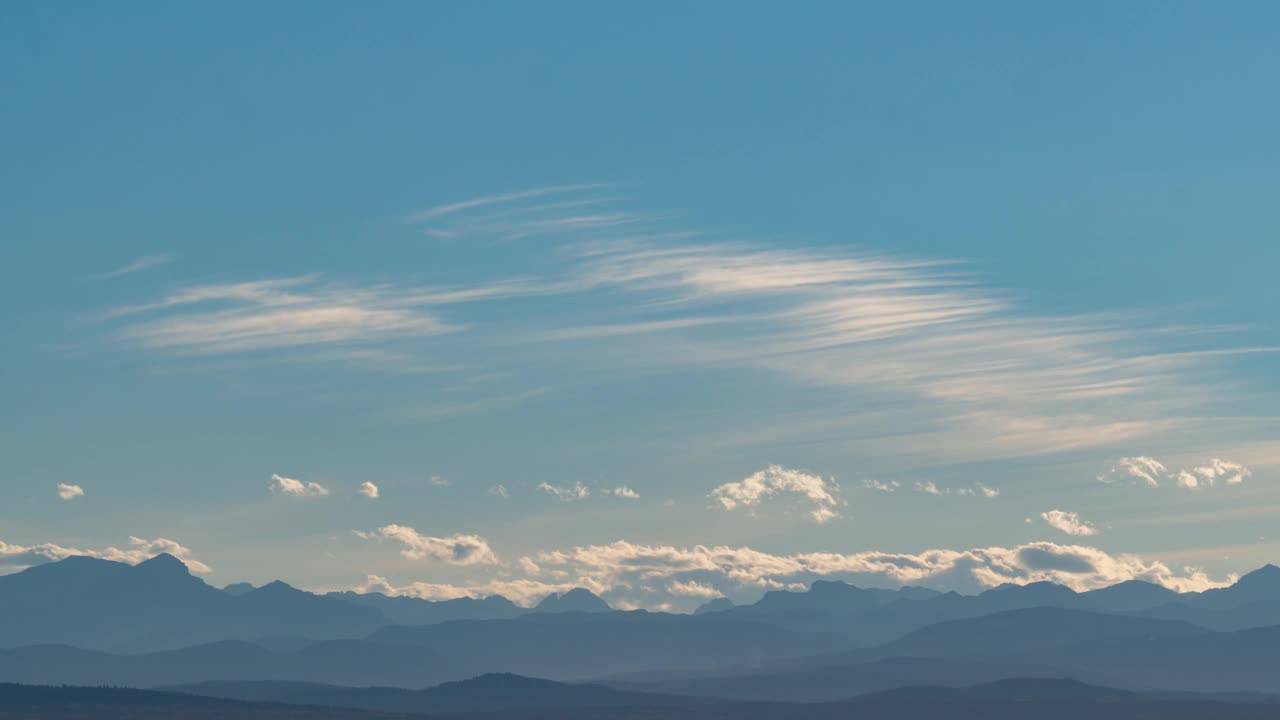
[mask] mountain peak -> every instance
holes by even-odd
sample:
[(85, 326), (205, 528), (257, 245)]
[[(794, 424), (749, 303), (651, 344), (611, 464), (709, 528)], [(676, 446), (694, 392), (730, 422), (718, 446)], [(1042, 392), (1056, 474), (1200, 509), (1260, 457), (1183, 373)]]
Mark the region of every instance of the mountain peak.
[(189, 569), (181, 560), (169, 553), (160, 553), (136, 565), (135, 569), (146, 572), (157, 573), (176, 573), (189, 576)]
[(1240, 577), (1233, 587), (1244, 589), (1269, 590), (1275, 589), (1280, 591), (1280, 568), (1273, 564), (1267, 564)]
[(608, 612), (613, 609), (601, 598), (585, 588), (575, 588), (563, 593), (552, 593), (538, 603), (535, 609), (542, 612)]

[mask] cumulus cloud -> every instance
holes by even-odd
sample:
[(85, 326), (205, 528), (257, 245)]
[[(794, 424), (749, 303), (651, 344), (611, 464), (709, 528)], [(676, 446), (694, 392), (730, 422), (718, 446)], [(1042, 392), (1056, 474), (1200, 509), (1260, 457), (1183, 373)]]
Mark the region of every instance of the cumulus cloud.
[(914, 487), (917, 492), (938, 496), (941, 496), (947, 494), (939, 488), (934, 482), (930, 481), (926, 482), (918, 482), (914, 483)]
[(1178, 487), (1192, 490), (1203, 489), (1207, 487), (1213, 487), (1219, 480), (1228, 485), (1236, 485), (1242, 483), (1244, 479), (1252, 475), (1252, 471), (1247, 467), (1239, 463), (1218, 458), (1213, 458), (1204, 465), (1180, 471), (1177, 477), (1176, 483)]
[(82, 487), (78, 485), (62, 483), (57, 483), (57, 495), (63, 500), (71, 500), (83, 496), (85, 493)]
[(489, 488), (487, 494), (498, 497), (505, 500), (510, 499), (510, 494), (507, 488), (502, 483)]
[(1145, 456), (1123, 457), (1106, 472), (1098, 475), (1096, 479), (1100, 482), (1111, 484), (1126, 479), (1139, 481), (1150, 487), (1159, 487), (1161, 480), (1169, 477), (1169, 472), (1165, 465), (1154, 458)]
[(626, 486), (620, 486), (611, 490), (604, 490), (605, 494), (611, 494), (616, 497), (628, 499), (636, 499), (640, 498), (639, 493)]
[(485, 538), (475, 535), (456, 534), (444, 537), (434, 537), (421, 534), (411, 527), (392, 524), (380, 528), (372, 533), (357, 533), (359, 537), (391, 540), (401, 544), (400, 554), (409, 560), (437, 560), (453, 565), (463, 566), (496, 564), (498, 559)]
[(359, 493), (365, 497), (372, 499), (377, 499), (379, 496), (379, 489), (377, 485), (370, 481), (361, 482), (359, 489)]
[(1201, 465), (1174, 471), (1155, 458), (1143, 456), (1122, 458), (1108, 471), (1097, 476), (1098, 481), (1111, 484), (1127, 479), (1133, 479), (1153, 488), (1159, 487), (1163, 480), (1173, 479), (1175, 487), (1190, 490), (1200, 490), (1213, 487), (1219, 482), (1225, 485), (1238, 485), (1253, 474), (1251, 469), (1240, 463), (1220, 458), (1213, 458)]
[(0, 540), (0, 567), (23, 568), (60, 560), (73, 556), (86, 556), (132, 564), (136, 564), (161, 553), (167, 553), (182, 560), (192, 572), (204, 575), (212, 571), (209, 566), (193, 557), (190, 549), (171, 539), (161, 538), (147, 539), (130, 535), (128, 547), (122, 548), (111, 546), (98, 550), (84, 550), (48, 543), (33, 545), (10, 544)]
[(1052, 510), (1041, 513), (1041, 518), (1050, 526), (1066, 534), (1074, 536), (1090, 536), (1095, 535), (1099, 532), (1092, 524), (1081, 519), (1078, 513), (1059, 510)]
[(609, 544), (538, 553), (531, 557), (544, 572), (564, 570), (570, 583), (588, 587), (612, 600), (621, 599), (650, 606), (671, 600), (673, 586), (691, 590), (690, 582), (714, 590), (720, 595), (751, 601), (767, 589), (802, 589), (816, 579), (838, 579), (864, 586), (894, 587), (908, 584), (964, 592), (975, 592), (1005, 583), (1055, 582), (1082, 592), (1132, 579), (1145, 580), (1180, 591), (1201, 590), (1228, 584), (1232, 579), (1218, 581), (1193, 568), (1173, 569), (1159, 561), (1149, 561), (1134, 555), (1114, 555), (1093, 547), (1036, 542), (1010, 547), (992, 547), (963, 550), (936, 549), (914, 554), (880, 552), (773, 554), (739, 546), (701, 546), (685, 547), (646, 545), (619, 541)]
[(865, 479), (862, 484), (864, 488), (874, 490), (885, 493), (893, 493), (899, 488), (900, 484), (896, 481), (883, 482), (875, 479)]
[(575, 481), (572, 485), (560, 486), (553, 486), (546, 482), (540, 483), (536, 488), (551, 495), (563, 502), (570, 502), (587, 498), (590, 494), (590, 490), (580, 482)]
[(997, 488), (993, 488), (978, 484), (975, 487), (982, 496), (988, 498), (994, 498), (1000, 496), (1000, 490)]
[(732, 511), (740, 507), (756, 508), (765, 500), (784, 493), (798, 496), (811, 507), (808, 512), (811, 519), (820, 524), (839, 517), (836, 508), (846, 503), (839, 498), (840, 489), (833, 479), (827, 479), (798, 470), (784, 468), (777, 465), (772, 465), (739, 481), (726, 483), (713, 489), (709, 496), (717, 502), (723, 510)]
[(272, 492), (277, 494), (296, 497), (317, 497), (326, 496), (330, 494), (328, 489), (316, 482), (306, 482), (272, 473), (271, 480), (271, 485)]
[(571, 583), (549, 583), (528, 579), (492, 580), (470, 585), (459, 585), (444, 583), (412, 582), (397, 586), (383, 576), (369, 574), (364, 583), (351, 589), (357, 592), (378, 592), (392, 596), (403, 596), (435, 601), (469, 597), (478, 599), (499, 594), (521, 606), (530, 607), (549, 594), (560, 593), (582, 586)]
[(670, 582), (666, 587), (667, 592), (675, 596), (683, 596), (707, 599), (722, 597), (720, 591), (709, 585), (705, 585), (695, 581), (677, 581)]

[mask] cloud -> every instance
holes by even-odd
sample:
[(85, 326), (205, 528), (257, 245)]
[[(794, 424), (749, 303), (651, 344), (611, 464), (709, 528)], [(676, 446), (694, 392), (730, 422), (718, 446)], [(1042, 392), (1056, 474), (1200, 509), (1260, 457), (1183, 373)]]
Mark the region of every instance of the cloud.
[(1200, 590), (1228, 584), (1232, 579), (1215, 580), (1194, 569), (1173, 570), (1159, 561), (1149, 561), (1133, 555), (1114, 555), (1093, 547), (1036, 542), (1010, 547), (990, 547), (965, 550), (934, 549), (912, 554), (878, 552), (773, 554), (739, 546), (703, 546), (683, 547), (637, 544), (619, 540), (611, 544), (576, 547), (568, 550), (539, 552), (531, 557), (544, 572), (564, 570), (568, 583), (585, 586), (614, 599), (627, 598), (630, 602), (652, 605), (670, 601), (673, 583), (694, 583), (726, 596), (752, 602), (765, 589), (802, 589), (816, 579), (836, 579), (870, 587), (895, 587), (908, 584), (971, 593), (1005, 583), (1056, 582), (1081, 592), (1133, 579), (1145, 580), (1181, 591)]
[(833, 479), (827, 479), (801, 471), (772, 465), (739, 481), (726, 483), (715, 488), (708, 496), (717, 502), (723, 510), (732, 511), (740, 507), (754, 508), (760, 506), (764, 500), (782, 494), (789, 494), (801, 497), (810, 505), (809, 515), (815, 522), (824, 523), (840, 516), (835, 508), (846, 503), (839, 498), (840, 489)]
[(448, 487), (452, 485), (452, 481), (450, 479), (437, 475), (433, 475), (429, 477), (429, 483), (436, 487)]
[(1168, 477), (1169, 472), (1164, 464), (1152, 457), (1138, 456), (1121, 458), (1108, 472), (1096, 476), (1098, 481), (1110, 484), (1126, 478), (1139, 480), (1150, 487), (1158, 487), (1161, 480)]
[(278, 475), (279, 474), (271, 474), (271, 487), (272, 493), (296, 497), (317, 497), (328, 496), (330, 493), (328, 489), (316, 482), (306, 482)]
[(377, 499), (379, 496), (379, 489), (377, 485), (370, 481), (361, 482), (359, 489), (359, 493), (365, 497), (372, 499)]
[(478, 599), (495, 595), (501, 595), (521, 606), (530, 607), (551, 593), (561, 593), (581, 586), (570, 583), (549, 583), (529, 579), (493, 580), (471, 585), (461, 585), (423, 582), (412, 582), (402, 585), (395, 585), (385, 577), (369, 574), (363, 584), (352, 588), (356, 593), (378, 592), (391, 596), (403, 596), (435, 601), (467, 597)]
[(590, 490), (580, 482), (576, 481), (572, 485), (562, 486), (553, 486), (546, 482), (540, 483), (536, 488), (551, 495), (563, 502), (570, 502), (587, 498), (590, 494)]
[(461, 212), (492, 205), (509, 203), (521, 200), (527, 200), (541, 196), (601, 188), (602, 184), (576, 184), (572, 185), (558, 185), (474, 198), (434, 207), (414, 213), (409, 218), (410, 222), (418, 223)]
[(864, 488), (875, 490), (884, 493), (894, 493), (901, 485), (896, 481), (883, 482), (873, 479), (865, 479), (862, 484)]
[(128, 547), (122, 549), (112, 546), (99, 550), (82, 550), (49, 543), (25, 546), (0, 542), (0, 567), (23, 568), (60, 560), (73, 556), (86, 556), (132, 564), (136, 564), (161, 553), (167, 553), (182, 560), (193, 573), (206, 574), (212, 572), (209, 566), (193, 557), (190, 549), (175, 541), (165, 538), (146, 539), (130, 535)]
[(504, 500), (510, 499), (510, 494), (507, 488), (502, 483), (489, 488), (487, 494), (498, 497)]
[(1241, 484), (1244, 480), (1252, 475), (1252, 471), (1247, 467), (1239, 463), (1218, 458), (1213, 458), (1204, 465), (1180, 471), (1177, 477), (1176, 483), (1178, 487), (1193, 490), (1213, 487), (1219, 479), (1226, 485), (1234, 485)]
[(259, 281), (192, 286), (179, 290), (154, 303), (117, 309), (110, 316), (125, 323), (115, 332), (118, 339), (133, 346), (181, 355), (225, 354), (298, 347), (347, 346), (437, 335), (458, 330), (423, 309), (441, 300), (438, 296), (415, 289), (399, 289), (386, 286), (355, 287), (321, 284), (309, 277), (292, 277)]
[(988, 499), (994, 499), (1000, 495), (1000, 490), (978, 483), (970, 487), (948, 488), (939, 488), (933, 481), (927, 482), (915, 482), (914, 487), (916, 492), (942, 497), (947, 496), (980, 497)]
[(445, 537), (433, 537), (420, 534), (412, 527), (393, 524), (382, 527), (371, 533), (356, 532), (358, 536), (367, 539), (383, 539), (398, 542), (401, 546), (401, 555), (410, 560), (437, 560), (453, 565), (463, 566), (496, 564), (498, 559), (485, 538), (475, 535), (456, 534)]
[(122, 276), (170, 263), (176, 258), (170, 254), (156, 254), (141, 257), (129, 264), (103, 274), (102, 277), (108, 279)]
[(930, 481), (926, 482), (918, 482), (914, 483), (914, 487), (917, 492), (937, 496), (942, 496), (948, 493), (939, 488), (934, 482)]
[(604, 490), (604, 494), (611, 494), (615, 497), (629, 499), (639, 499), (640, 497), (639, 493), (626, 486), (620, 486), (611, 490)]
[(693, 581), (682, 582), (677, 580), (667, 584), (666, 589), (669, 594), (676, 596), (683, 596), (707, 599), (722, 597), (720, 591), (713, 587)]
[(83, 496), (85, 493), (82, 487), (78, 485), (62, 483), (57, 483), (57, 495), (63, 500), (71, 500)]
[(1098, 481), (1110, 484), (1126, 479), (1135, 479), (1152, 488), (1160, 487), (1161, 481), (1172, 478), (1176, 487), (1189, 490), (1200, 490), (1213, 487), (1220, 481), (1225, 485), (1237, 485), (1253, 475), (1251, 469), (1240, 463), (1220, 458), (1212, 458), (1203, 465), (1180, 469), (1175, 472), (1155, 458), (1143, 456), (1122, 458), (1107, 472), (1097, 476)]
[(1066, 534), (1073, 536), (1092, 536), (1098, 534), (1098, 530), (1090, 523), (1082, 520), (1077, 513), (1059, 510), (1052, 510), (1041, 513), (1041, 518), (1050, 526)]

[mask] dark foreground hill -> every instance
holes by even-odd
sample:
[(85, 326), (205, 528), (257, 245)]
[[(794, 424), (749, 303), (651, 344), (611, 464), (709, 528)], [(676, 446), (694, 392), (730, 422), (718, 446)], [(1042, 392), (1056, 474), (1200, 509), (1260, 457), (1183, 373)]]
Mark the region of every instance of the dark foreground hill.
[[(942, 718), (953, 720), (1079, 720), (1082, 716), (1094, 720), (1259, 720), (1275, 718), (1280, 705), (1264, 701), (1226, 701), (1189, 697), (1169, 701), (1068, 683), (1011, 681), (965, 691), (921, 687), (899, 695), (876, 696), (829, 704), (744, 703), (671, 706), (617, 706), (549, 707), (439, 714), (431, 717), (473, 720), (802, 720), (919, 720)], [(174, 693), (103, 688), (0, 686), (0, 720), (317, 720), (321, 718), (355, 720), (393, 720), (427, 716), (390, 714), (350, 709), (220, 700)]]
[(266, 701), (303, 705), (314, 705), (424, 714), (530, 709), (621, 706), (639, 707), (700, 704), (705, 701), (700, 698), (622, 690), (598, 684), (571, 684), (496, 672), (421, 690), (380, 687), (359, 688), (271, 683), (199, 683), (165, 689), (197, 695), (251, 701)]

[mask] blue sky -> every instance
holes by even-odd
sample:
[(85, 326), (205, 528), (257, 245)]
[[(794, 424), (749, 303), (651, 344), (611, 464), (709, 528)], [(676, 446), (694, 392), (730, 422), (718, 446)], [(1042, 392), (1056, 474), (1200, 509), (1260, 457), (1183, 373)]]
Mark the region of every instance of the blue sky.
[(878, 586), (906, 582), (961, 589), (1047, 578), (1082, 588), (1135, 576), (1194, 589), (1276, 559), (1277, 474), (1276, 177), (1280, 99), (1266, 91), (1280, 63), (1272, 32), (1280, 11), (1271, 3), (803, 4), (392, 3), (60, 4), (10, 2), (0, 12), (0, 74), (4, 87), (0, 289), (7, 350), (0, 356), (0, 565), (13, 569), (81, 550), (129, 560), (165, 547), (209, 568), (210, 583), (281, 578), (307, 588), (387, 587), (428, 597), (503, 592), (525, 602), (553, 589), (586, 584), (620, 605), (685, 609), (719, 593), (742, 599), (827, 576)]

